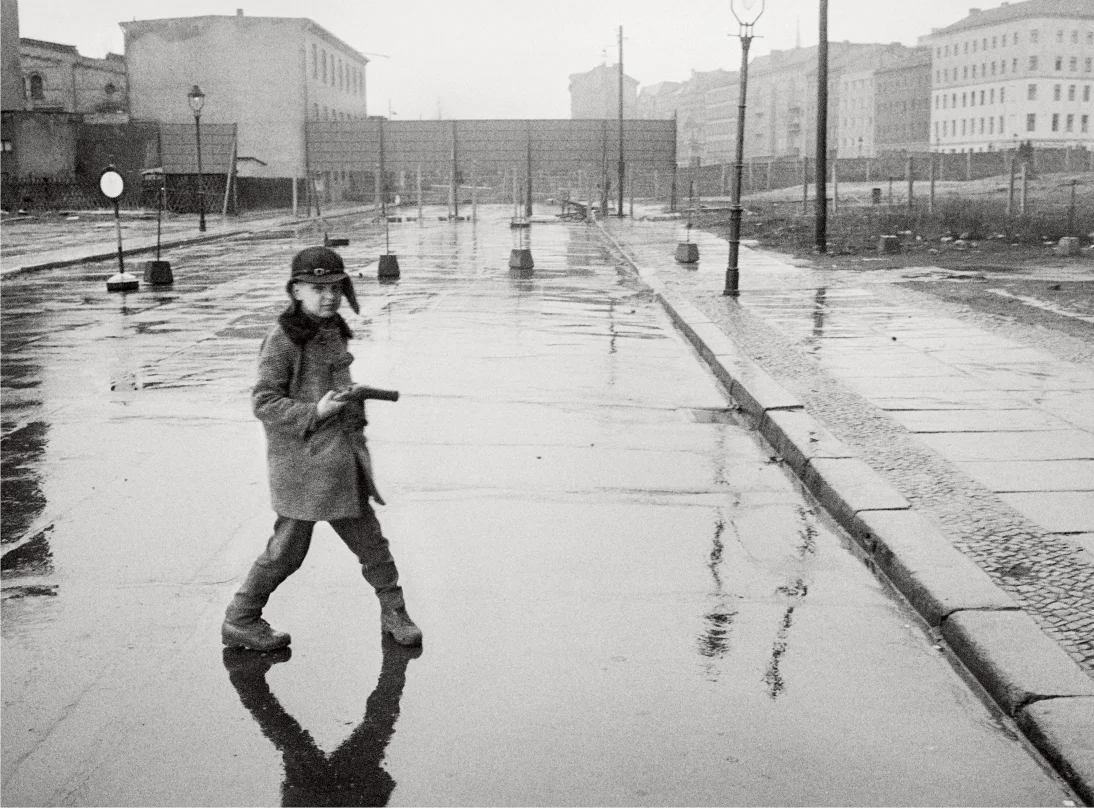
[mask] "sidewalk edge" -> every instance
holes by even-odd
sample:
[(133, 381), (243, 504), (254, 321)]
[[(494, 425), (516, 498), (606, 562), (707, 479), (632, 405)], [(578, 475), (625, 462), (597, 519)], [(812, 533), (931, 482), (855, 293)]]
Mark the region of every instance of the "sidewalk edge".
[[(863, 548), (877, 568), (931, 627), (940, 630), (952, 653), (1004, 712), (1015, 720), (1028, 739), (1083, 800), (1094, 805), (1094, 767), (1091, 763), (1090, 739), (1094, 737), (1094, 680), (1045, 634), (990, 577), (917, 512), (881, 475), (874, 471), (815, 420), (797, 400), (758, 365), (742, 356), (731, 340), (691, 303), (674, 297), (650, 270), (644, 270), (602, 225), (599, 230), (634, 270), (739, 406), (756, 420), (757, 430), (776, 449), (809, 492)], [(1085, 709), (1063, 709), (1078, 704)]]

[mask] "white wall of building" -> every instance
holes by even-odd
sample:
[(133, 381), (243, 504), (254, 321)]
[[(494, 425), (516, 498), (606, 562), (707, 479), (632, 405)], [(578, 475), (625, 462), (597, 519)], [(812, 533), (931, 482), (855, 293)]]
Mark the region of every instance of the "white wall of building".
[(1039, 17), (1019, 18), (947, 33), (943, 30), (926, 39), (932, 50), (931, 150), (947, 152), (984, 151), (1015, 148), (1019, 142), (1032, 141), (1036, 146), (1094, 146), (1094, 13), (1086, 17)]

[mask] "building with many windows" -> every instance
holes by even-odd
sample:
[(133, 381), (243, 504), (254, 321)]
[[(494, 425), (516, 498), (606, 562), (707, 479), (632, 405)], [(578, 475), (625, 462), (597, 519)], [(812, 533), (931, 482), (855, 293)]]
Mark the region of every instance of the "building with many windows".
[(307, 159), (306, 120), (349, 121), (367, 118), (366, 69), (369, 59), (325, 29), (307, 18), (251, 17), (239, 11), (233, 16), (203, 16), (122, 22), (129, 75), (130, 110), (134, 118), (172, 123), (193, 122), (187, 96), (193, 84), (199, 85), (206, 96), (201, 123), (237, 124), (238, 154), (246, 159), (238, 166), (242, 175), (278, 178), (305, 177)]
[(1012, 149), (1020, 142), (1030, 141), (1036, 146), (1064, 147), (1094, 144), (1094, 4), (1069, 0), (1024, 0), (986, 10), (972, 9), (966, 18), (922, 38), (932, 54), (931, 149), (952, 152)]

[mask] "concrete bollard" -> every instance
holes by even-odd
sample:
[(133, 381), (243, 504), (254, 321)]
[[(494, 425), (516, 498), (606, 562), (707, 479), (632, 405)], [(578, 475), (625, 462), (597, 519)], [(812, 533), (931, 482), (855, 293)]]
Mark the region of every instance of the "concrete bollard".
[(1054, 248), (1054, 254), (1062, 256), (1071, 256), (1080, 254), (1080, 246), (1078, 237), (1062, 237)]
[(169, 285), (173, 283), (173, 277), (170, 262), (161, 260), (150, 260), (143, 262), (143, 276), (144, 282), (154, 285)]
[(380, 255), (377, 275), (379, 279), (396, 279), (400, 277), (400, 269), (396, 255), (392, 254)]
[(899, 254), (901, 251), (901, 244), (898, 237), (891, 235), (883, 235), (879, 237), (878, 246), (878, 253), (885, 255)]
[(689, 264), (698, 262), (699, 258), (699, 254), (698, 245), (690, 242), (682, 242), (677, 245), (675, 256), (675, 260), (680, 263), (684, 263)]

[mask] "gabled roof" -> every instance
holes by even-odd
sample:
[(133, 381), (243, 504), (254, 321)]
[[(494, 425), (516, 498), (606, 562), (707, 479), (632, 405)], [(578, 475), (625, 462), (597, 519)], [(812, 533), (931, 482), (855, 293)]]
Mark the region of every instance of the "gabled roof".
[(1057, 17), (1094, 19), (1094, 5), (1086, 0), (1023, 0), (1019, 2), (1004, 3), (998, 7), (974, 12), (963, 19), (946, 27), (932, 31), (928, 38), (1004, 23), (1013, 20), (1038, 17)]

